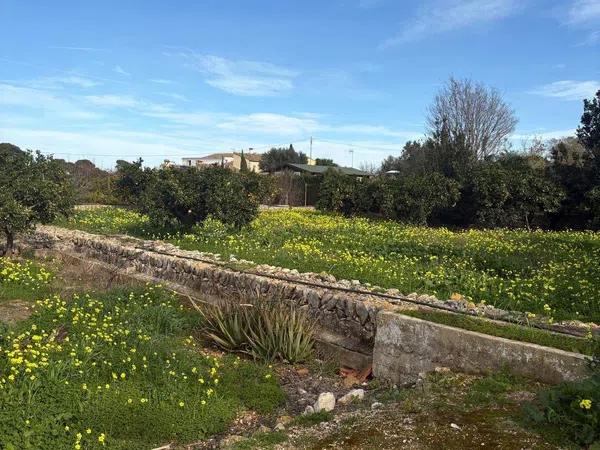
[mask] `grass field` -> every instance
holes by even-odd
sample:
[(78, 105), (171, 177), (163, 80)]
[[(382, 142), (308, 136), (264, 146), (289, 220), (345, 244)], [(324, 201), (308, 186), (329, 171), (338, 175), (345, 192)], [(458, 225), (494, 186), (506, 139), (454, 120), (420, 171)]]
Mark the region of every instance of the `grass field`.
[(215, 221), (209, 221), (187, 233), (162, 233), (150, 230), (147, 217), (115, 207), (76, 212), (74, 217), (60, 225), (101, 233), (123, 233), (149, 238), (162, 238), (186, 249), (197, 249), (274, 265), (306, 271), (331, 273), (339, 278), (354, 279), (388, 288), (397, 288), (404, 293), (414, 292), (432, 294), (446, 299), (456, 292), (477, 303), (485, 302), (502, 308), (549, 315), (557, 320), (572, 319), (600, 322), (600, 234), (589, 232), (555, 232), (511, 230), (470, 230), (455, 232), (447, 229), (406, 226), (393, 222), (355, 218), (351, 219), (309, 211), (287, 210), (262, 212), (250, 227), (238, 233), (229, 231)]
[[(215, 357), (203, 351), (192, 334), (198, 330), (198, 314), (185, 310), (173, 296), (158, 286), (123, 287), (89, 294), (84, 292), (67, 296), (53, 293), (52, 272), (38, 263), (9, 261), (0, 259), (0, 341), (0, 448), (7, 450), (36, 449), (150, 449), (173, 442), (187, 445), (225, 430), (240, 411), (250, 409), (262, 413), (271, 413), (285, 398), (269, 367), (233, 356)], [(3, 324), (2, 306), (25, 300), (35, 305), (31, 316), (10, 326)]]

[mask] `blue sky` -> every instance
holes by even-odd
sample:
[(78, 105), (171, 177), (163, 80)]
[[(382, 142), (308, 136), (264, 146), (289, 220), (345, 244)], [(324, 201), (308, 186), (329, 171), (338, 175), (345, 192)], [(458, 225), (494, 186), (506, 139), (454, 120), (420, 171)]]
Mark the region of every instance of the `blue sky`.
[(294, 143), (296, 148), (308, 152), (308, 138), (314, 136), (313, 155), (349, 165), (353, 151), (355, 167), (362, 162), (377, 163), (388, 154), (398, 154), (405, 141), (422, 136), (427, 105), (448, 76), (468, 77), (498, 88), (515, 110), (520, 122), (512, 139), (519, 148), (519, 141), (535, 135), (546, 139), (569, 134), (578, 126), (583, 100), (600, 88), (600, 0), (433, 0), (415, 1), (379, 0), (261, 1), (257, 0), (153, 1), (0, 1), (0, 140), (72, 160), (86, 157), (107, 168), (118, 158), (131, 159), (141, 155), (150, 166), (163, 160), (252, 147), (262, 152), (273, 145)]

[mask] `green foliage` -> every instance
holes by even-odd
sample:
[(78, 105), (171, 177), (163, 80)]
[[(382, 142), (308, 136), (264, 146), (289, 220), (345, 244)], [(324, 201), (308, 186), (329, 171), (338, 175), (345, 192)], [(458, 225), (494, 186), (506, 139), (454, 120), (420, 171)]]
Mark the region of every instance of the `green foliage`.
[(205, 321), (203, 331), (206, 337), (222, 348), (229, 351), (241, 351), (261, 360), (270, 361), (278, 359), (290, 362), (298, 362), (306, 360), (312, 353), (314, 338), (314, 330), (313, 325), (305, 314), (281, 302), (269, 301), (259, 299), (248, 303), (222, 302), (218, 305), (205, 305), (201, 311)]
[(600, 338), (596, 336), (591, 344), (592, 356), (589, 361), (592, 375), (583, 380), (564, 382), (554, 387), (542, 391), (538, 393), (535, 403), (526, 404), (523, 409), (527, 417), (539, 425), (552, 427), (572, 441), (585, 447), (595, 444), (600, 444)]
[(507, 402), (506, 394), (513, 391), (518, 390), (523, 387), (523, 382), (508, 374), (500, 372), (478, 379), (471, 385), (466, 398), (466, 404), (480, 408), (483, 406), (493, 404), (502, 404)]
[(297, 416), (294, 420), (294, 424), (304, 427), (311, 427), (320, 423), (330, 421), (333, 417), (333, 413), (326, 411), (321, 411), (308, 414), (304, 414)]
[(45, 156), (40, 153), (25, 152), (10, 144), (0, 144), (0, 213), (0, 233), (6, 237), (6, 250), (10, 252), (13, 246), (15, 234), (26, 231), (32, 228), (38, 223), (48, 223), (60, 216), (69, 214), (71, 210), (73, 201), (72, 188), (64, 171), (60, 164), (51, 157)]
[(325, 166), (337, 167), (338, 165), (332, 160), (334, 159), (326, 158), (317, 158), (316, 157), (315, 162), (316, 165)]
[(368, 212), (373, 206), (373, 199), (369, 187), (369, 181), (361, 179), (344, 174), (338, 170), (333, 168), (327, 170), (324, 174), (319, 187), (319, 196), (316, 204), (316, 208), (323, 211), (339, 212), (347, 216), (355, 214)]
[(267, 152), (263, 154), (259, 165), (260, 169), (266, 172), (275, 172), (284, 169), (286, 164), (293, 163), (306, 164), (308, 160), (306, 155), (302, 152), (296, 152), (291, 144), (288, 148), (272, 148)]
[(105, 447), (124, 450), (154, 448), (167, 442), (190, 443), (224, 431), (239, 410), (247, 408), (268, 414), (283, 402), (284, 396), (270, 369), (232, 357), (216, 358), (202, 355), (195, 340), (190, 335), (195, 322), (170, 294), (155, 286), (129, 292), (117, 291), (97, 296), (84, 295), (66, 299), (56, 296), (37, 302), (34, 314), (26, 321), (0, 336), (0, 448), (35, 449), (41, 448), (64, 449), (80, 448), (96, 449)]
[(452, 206), (457, 200), (459, 196), (458, 183), (437, 172), (433, 172), (428, 175), (420, 175), (405, 177), (388, 177), (381, 185), (381, 210), (385, 217), (403, 222), (422, 225), (427, 224), (434, 211)]
[(600, 91), (599, 89), (591, 100), (585, 99), (584, 102), (584, 111), (581, 118), (581, 123), (577, 130), (576, 134), (579, 141), (590, 155), (590, 159), (592, 159), (598, 169), (600, 170)]
[(166, 167), (158, 169), (142, 169), (140, 160), (133, 164), (120, 162), (118, 171), (119, 177), (118, 185), (123, 199), (136, 206), (138, 210), (148, 215), (151, 225), (157, 229), (180, 228), (187, 229), (212, 217), (228, 225), (238, 229), (250, 222), (257, 215), (260, 202), (268, 194), (269, 184), (260, 175), (247, 171), (235, 172), (222, 167), (188, 168)]
[(231, 450), (243, 450), (266, 449), (272, 448), (278, 444), (284, 443), (287, 439), (286, 433), (276, 431), (274, 432), (257, 432), (250, 438), (234, 444), (227, 449)]
[(118, 196), (126, 205), (135, 206), (140, 206), (140, 201), (149, 181), (151, 171), (142, 167), (143, 160), (141, 158), (132, 163), (122, 160), (117, 160), (117, 168), (116, 175), (117, 179), (116, 184)]
[(195, 227), (189, 233), (153, 234), (148, 232), (147, 217), (132, 214), (122, 209), (111, 209), (108, 218), (104, 209), (78, 212), (78, 220), (66, 223), (67, 227), (78, 228), (92, 232), (130, 233), (145, 238), (162, 238), (184, 249), (204, 251), (306, 272), (327, 272), (341, 279), (353, 279), (387, 288), (396, 288), (405, 293), (416, 292), (435, 295), (439, 298), (448, 298), (455, 293), (460, 293), (469, 301), (477, 302), (483, 301), (500, 308), (535, 313), (548, 314), (544, 305), (550, 306), (553, 320), (573, 319), (600, 322), (600, 234), (592, 232), (568, 231), (553, 232), (498, 229), (453, 231), (445, 228), (431, 228), (408, 226), (391, 221), (373, 220), (357, 217), (348, 219), (341, 216), (310, 211), (288, 210), (264, 211), (248, 226), (237, 233), (212, 221), (210, 226)]
[(7, 258), (0, 258), (0, 300), (9, 300), (13, 299), (24, 300), (32, 300), (49, 292), (48, 286), (53, 278), (53, 274), (42, 266), (31, 261), (26, 260), (20, 261), (13, 261)]
[(242, 150), (240, 161), (240, 171), (243, 172), (247, 172), (248, 170), (248, 165), (245, 157), (243, 152)]
[(539, 393), (535, 403), (526, 405), (524, 409), (527, 417), (537, 424), (551, 426), (567, 437), (578, 445), (587, 446), (600, 443), (600, 372), (596, 372), (590, 377), (581, 381), (565, 382), (555, 387), (543, 391)]
[(63, 167), (73, 187), (75, 196), (75, 202), (78, 204), (117, 204), (121, 203), (116, 191), (116, 183), (117, 179), (115, 174), (101, 169), (97, 167), (90, 160), (79, 160), (73, 163), (67, 162), (63, 160), (58, 160)]
[(564, 196), (563, 191), (544, 175), (543, 171), (531, 167), (527, 158), (521, 156), (508, 154), (502, 157), (499, 161), (482, 164), (474, 170), (465, 190), (463, 204), (466, 217), (471, 217), (470, 222), (483, 227), (500, 227), (523, 228), (542, 227), (547, 224), (546, 219), (549, 214), (557, 211)]

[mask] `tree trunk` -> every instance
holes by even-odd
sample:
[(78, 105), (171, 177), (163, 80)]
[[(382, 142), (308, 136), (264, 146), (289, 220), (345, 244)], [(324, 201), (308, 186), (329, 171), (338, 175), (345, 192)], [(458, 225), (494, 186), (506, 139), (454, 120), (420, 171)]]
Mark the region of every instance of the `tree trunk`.
[(13, 253), (14, 247), (14, 236), (13, 232), (5, 231), (6, 239), (5, 255), (9, 255)]

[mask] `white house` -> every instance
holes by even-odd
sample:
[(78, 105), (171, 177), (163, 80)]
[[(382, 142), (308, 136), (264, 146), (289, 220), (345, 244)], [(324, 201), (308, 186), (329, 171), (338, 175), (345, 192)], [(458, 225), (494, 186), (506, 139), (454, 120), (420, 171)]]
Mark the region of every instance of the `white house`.
[(209, 166), (211, 165), (229, 167), (232, 165), (234, 158), (234, 153), (215, 153), (206, 156), (198, 157), (186, 157), (182, 158), (182, 165), (191, 167), (198, 166)]

